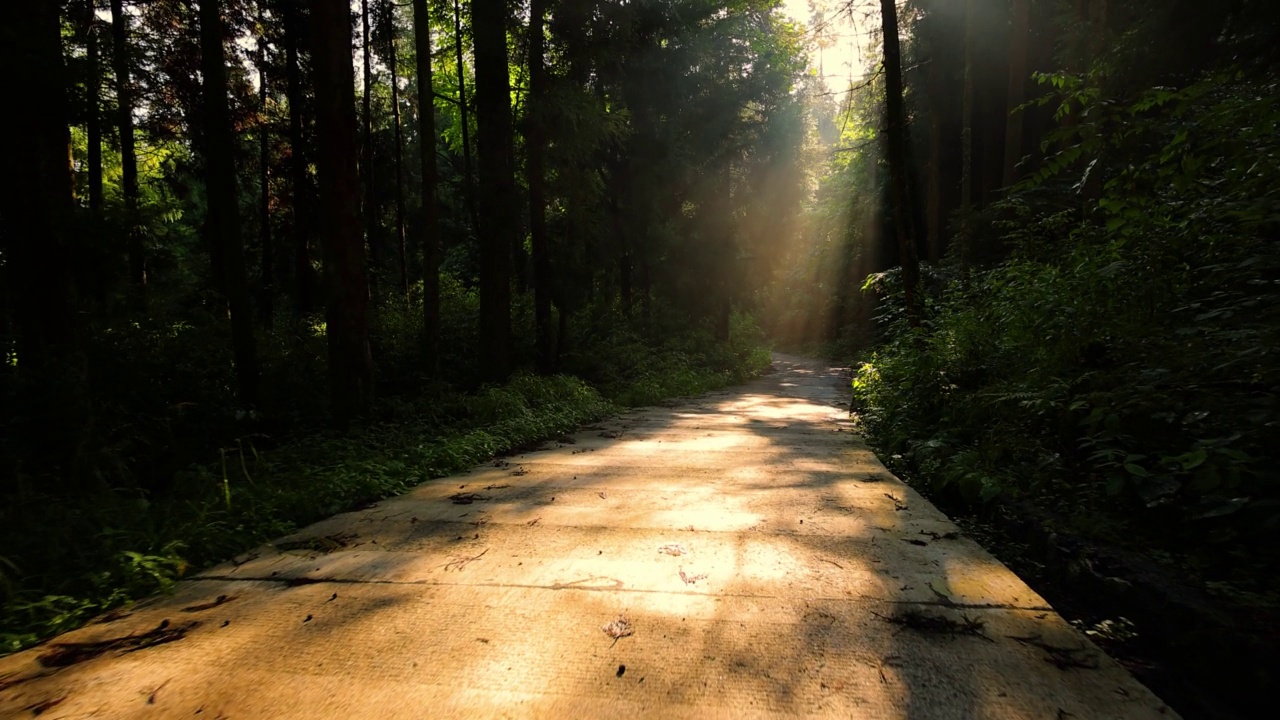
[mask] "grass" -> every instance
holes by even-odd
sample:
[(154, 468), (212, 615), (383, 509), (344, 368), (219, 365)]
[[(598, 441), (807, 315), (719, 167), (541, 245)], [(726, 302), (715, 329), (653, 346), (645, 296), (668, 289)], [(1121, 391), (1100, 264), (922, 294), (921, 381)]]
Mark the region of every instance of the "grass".
[(651, 404), (667, 398), (700, 393), (747, 379), (768, 365), (768, 351), (750, 344), (726, 349), (718, 358), (675, 350), (652, 350), (627, 366), (626, 378), (613, 374), (597, 388), (574, 376), (539, 377), (520, 373), (506, 383), (469, 394), (446, 393), (419, 404), (403, 404), (387, 414), (392, 417), (345, 436), (317, 434), (260, 451), (263, 438), (244, 437), (217, 453), (216, 460), (181, 472), (161, 499), (139, 490), (118, 490), (78, 500), (31, 491), (16, 499), (10, 515), (22, 525), (0, 530), (8, 560), (0, 555), (0, 654), (13, 652), (79, 626), (100, 613), (170, 588), (192, 569), (205, 567), (333, 514), (402, 493), (425, 481), (459, 472), (502, 454), (514, 452), (614, 414), (623, 406)]

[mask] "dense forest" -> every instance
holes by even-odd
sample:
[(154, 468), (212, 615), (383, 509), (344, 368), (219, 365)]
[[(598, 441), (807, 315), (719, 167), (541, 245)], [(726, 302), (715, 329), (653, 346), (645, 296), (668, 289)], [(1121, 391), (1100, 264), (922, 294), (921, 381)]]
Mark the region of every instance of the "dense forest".
[(1252, 717), (1249, 700), (1269, 696), (1280, 641), (1278, 411), (1280, 380), (1280, 95), (1277, 80), (1280, 9), (1275, 3), (1156, 0), (912, 0), (898, 7), (901, 45), (895, 49), (888, 21), (882, 72), (851, 93), (840, 117), (836, 156), (810, 202), (808, 254), (788, 264), (778, 289), (787, 300), (762, 316), (773, 336), (796, 342), (822, 340), (837, 358), (857, 357), (853, 406), (880, 456), (951, 512), (973, 514), (1001, 556), (1032, 577), (1057, 607), (1074, 607), (1095, 637), (1121, 655), (1138, 647), (1129, 665), (1187, 717)]
[[(853, 411), (883, 460), (952, 512), (965, 514), (1048, 586), (1068, 587), (1055, 605), (1079, 600), (1100, 642), (1140, 638), (1187, 715), (1224, 716), (1275, 678), (1269, 651), (1280, 643), (1278, 422), (1280, 326), (1280, 8), (1266, 0), (810, 0), (801, 19), (771, 0), (38, 0), (6, 6), (0, 36), (11, 101), (0, 183), (0, 653), (20, 649), (292, 528), (560, 434), (615, 410), (740, 382), (767, 369), (770, 346), (853, 364)], [(819, 70), (843, 26), (866, 39), (847, 87)]]

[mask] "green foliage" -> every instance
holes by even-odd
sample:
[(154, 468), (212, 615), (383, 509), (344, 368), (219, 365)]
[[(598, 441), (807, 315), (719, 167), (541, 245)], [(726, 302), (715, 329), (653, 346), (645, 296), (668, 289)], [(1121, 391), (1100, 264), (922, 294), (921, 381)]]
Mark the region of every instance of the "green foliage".
[[(1133, 541), (1132, 531), (1170, 547), (1235, 546), (1245, 542), (1273, 542), (1280, 530), (1280, 476), (1276, 469), (1275, 420), (1280, 379), (1280, 308), (1277, 194), (1280, 183), (1280, 101), (1275, 82), (1221, 73), (1179, 89), (1155, 88), (1123, 103), (1080, 92), (1081, 83), (1053, 81), (1081, 110), (1082, 121), (1065, 125), (1047, 142), (1064, 150), (1013, 194), (987, 211), (985, 221), (1011, 253), (1007, 260), (967, 277), (952, 277), (930, 300), (927, 329), (913, 333), (898, 318), (896, 296), (887, 305), (888, 340), (862, 366), (853, 385), (863, 418), (880, 448), (940, 488), (977, 502), (1028, 497), (1050, 498), (1064, 512), (1108, 517), (1098, 531)], [(1083, 211), (1061, 205), (1061, 196), (1075, 197)]]
[(563, 359), (567, 369), (595, 383), (606, 397), (623, 406), (641, 406), (655, 403), (666, 398), (692, 395), (743, 381), (756, 375), (771, 363), (762, 332), (750, 316), (735, 312), (731, 318), (730, 342), (717, 343), (707, 330), (678, 332), (673, 328), (657, 329), (657, 336), (666, 338), (665, 342), (653, 343), (638, 331), (629, 329), (618, 315), (609, 313), (584, 320), (578, 329), (585, 334), (582, 344)]
[[(475, 387), (465, 357), (474, 351), (475, 293), (449, 278), (444, 285), (445, 373), (433, 379), (419, 369), (419, 306), (396, 301), (379, 311), (374, 337), (383, 394), (369, 424), (344, 437), (325, 431), (324, 327), (281, 317), (261, 345), (267, 393), (257, 421), (240, 412), (229, 399), (233, 379), (225, 330), (214, 319), (174, 320), (160, 317), (103, 328), (89, 350), (89, 365), (104, 376), (91, 385), (85, 424), (67, 426), (69, 457), (62, 466), (22, 430), (24, 417), (49, 401), (48, 388), (0, 385), (20, 410), (4, 429), (0, 455), (17, 472), (0, 506), (0, 654), (80, 625), (99, 612), (169, 588), (191, 568), (204, 567), (312, 522), (566, 433), (616, 411), (619, 405), (639, 405), (719, 387), (754, 376), (770, 362), (760, 331), (748, 315), (734, 315), (731, 343), (716, 343), (705, 332), (677, 332), (675, 319), (659, 342), (608, 309), (581, 316), (571, 325), (577, 349), (564, 358), (565, 370), (590, 379), (600, 390), (572, 374), (541, 377), (522, 372), (500, 385)], [(520, 336), (532, 336), (530, 313), (517, 313)]]
[(881, 150), (878, 129), (884, 94), (883, 77), (877, 74), (851, 91), (842, 109), (830, 104), (832, 94), (821, 80), (808, 83), (799, 91), (808, 106), (807, 130), (812, 133), (804, 158), (814, 176), (797, 178), (797, 184), (807, 186), (805, 214), (786, 241), (775, 238), (774, 264), (777, 271), (770, 283), (763, 283), (764, 323), (771, 337), (790, 350), (804, 350), (832, 357), (846, 357), (870, 345), (869, 325), (874, 298), (857, 292), (860, 279), (883, 268), (881, 246), (888, 238), (882, 226), (883, 174), (878, 166)]
[[(579, 380), (565, 376), (544, 378), (521, 374), (502, 386), (487, 388), (474, 395), (448, 395), (437, 399), (457, 416), (444, 424), (425, 419), (375, 425), (346, 438), (312, 437), (257, 453), (247, 441), (223, 451), (223, 462), (192, 467), (178, 474), (171, 489), (162, 497), (123, 492), (96, 495), (83, 501), (34, 491), (15, 499), (0, 539), (15, 553), (7, 568), (14, 576), (4, 586), (0, 616), (0, 651), (14, 650), (44, 636), (74, 627), (95, 613), (134, 598), (169, 589), (189, 566), (202, 567), (310, 522), (364, 503), (400, 493), (423, 481), (465, 469), (492, 457), (563, 433), (613, 412), (614, 406)], [(18, 539), (37, 531), (39, 538)]]
[[(775, 248), (802, 205), (803, 107), (793, 87), (804, 70), (804, 31), (780, 15), (776, 1), (568, 4), (556, 7), (546, 27), (548, 96), (530, 97), (524, 20), (508, 24), (512, 111), (521, 130), (543, 121), (550, 285), (562, 377), (516, 375), (501, 385), (482, 386), (477, 370), (481, 226), (474, 207), (497, 179), (477, 170), (476, 86), (468, 12), (456, 28), (451, 4), (431, 3), (427, 20), (436, 38), (433, 87), (419, 87), (407, 5), (374, 3), (368, 148), (374, 165), (362, 168), (362, 221), (375, 306), (369, 316), (377, 400), (353, 435), (330, 435), (330, 384), (323, 308), (328, 304), (324, 228), (316, 228), (316, 166), (324, 155), (315, 131), (317, 71), (307, 53), (308, 10), (288, 3), (255, 14), (229, 13), (223, 19), (235, 46), (227, 67), (240, 221), (261, 389), (241, 406), (224, 286), (238, 285), (238, 261), (210, 235), (202, 99), (200, 42), (190, 2), (155, 0), (127, 14), (128, 46), (118, 48), (87, 5), (64, 8), (66, 74), (39, 76), (54, 97), (67, 97), (75, 194), (50, 236), (28, 234), (28, 208), (6, 206), (0, 252), (0, 274), (43, 282), (0, 287), (0, 612), (0, 652), (74, 626), (95, 612), (168, 587), (190, 567), (199, 567), (305, 523), (562, 432), (622, 405), (646, 404), (743, 380), (769, 364), (753, 318), (735, 314), (727, 344), (699, 325), (726, 307), (753, 308), (757, 281), (779, 263)], [(442, 262), (439, 357), (425, 364), (421, 284), (402, 297), (400, 281), (420, 282), (425, 218), (419, 155), (437, 156)], [(534, 366), (531, 241), (513, 245), (511, 366)], [(135, 119), (137, 196), (126, 198), (126, 171), (116, 118)], [(118, 49), (129, 64), (135, 106), (123, 109), (111, 61)], [(20, 354), (57, 338), (50, 362), (22, 366)], [(100, 208), (91, 203), (91, 159), (102, 160)], [(64, 303), (43, 331), (19, 321)], [(435, 134), (424, 137), (417, 107), (435, 109)], [(525, 136), (515, 132), (508, 148), (521, 161)], [(524, 177), (509, 200), (527, 208)], [(391, 52), (402, 82), (392, 98)], [(94, 119), (102, 130), (99, 147), (89, 147)], [(64, 248), (40, 261), (31, 248)]]

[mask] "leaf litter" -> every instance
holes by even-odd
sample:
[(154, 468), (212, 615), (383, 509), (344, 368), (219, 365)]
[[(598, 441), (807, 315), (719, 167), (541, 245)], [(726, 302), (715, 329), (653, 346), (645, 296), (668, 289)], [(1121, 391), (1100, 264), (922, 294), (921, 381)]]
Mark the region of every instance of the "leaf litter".
[(616, 619), (601, 626), (603, 632), (614, 640), (614, 644), (623, 637), (628, 637), (634, 635), (634, 627), (629, 620), (626, 614), (622, 614)]
[(1038, 648), (1046, 653), (1045, 661), (1055, 665), (1059, 670), (1078, 669), (1085, 669), (1096, 670), (1100, 666), (1098, 658), (1083, 645), (1074, 648), (1070, 647), (1055, 646), (1047, 642), (1038, 634), (1027, 636), (1006, 636), (1022, 644)]
[(486, 501), (490, 499), (486, 496), (483, 496), (477, 493), (456, 493), (448, 497), (454, 504), (462, 505), (471, 504), (477, 501)]
[(679, 543), (668, 543), (658, 547), (658, 552), (661, 553), (673, 556), (679, 556), (689, 553), (686, 547)]
[(700, 580), (704, 580), (709, 576), (705, 573), (693, 574), (687, 574), (681, 567), (678, 574), (686, 585), (690, 585), (694, 584)]
[(327, 554), (349, 546), (352, 540), (356, 539), (358, 535), (354, 533), (336, 533), (328, 536), (307, 538), (289, 541), (283, 541), (275, 544), (276, 549), (282, 552), (305, 550)]
[(229, 602), (234, 601), (237, 597), (223, 594), (218, 596), (215, 600), (205, 603), (192, 605), (182, 608), (181, 611), (188, 613), (200, 612), (205, 610), (212, 609)]
[(976, 637), (993, 642), (983, 631), (985, 624), (983, 620), (964, 616), (957, 620), (944, 615), (928, 613), (920, 610), (912, 609), (890, 616), (882, 615), (873, 611), (874, 615), (889, 623), (927, 635), (967, 636)]
[(175, 626), (166, 618), (151, 630), (99, 641), (53, 643), (47, 652), (41, 654), (37, 659), (43, 667), (64, 667), (87, 661), (113, 651), (127, 653), (148, 648), (182, 639), (190, 630), (198, 625), (197, 621)]

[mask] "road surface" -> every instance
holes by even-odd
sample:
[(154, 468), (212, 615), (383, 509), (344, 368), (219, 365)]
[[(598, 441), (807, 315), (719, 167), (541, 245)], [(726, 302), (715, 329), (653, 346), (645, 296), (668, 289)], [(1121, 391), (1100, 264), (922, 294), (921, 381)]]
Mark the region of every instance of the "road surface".
[(846, 413), (848, 381), (823, 363), (777, 355), (774, 372), (750, 384), (660, 407), (633, 411), (531, 452), (423, 485), (403, 496), (330, 519), (182, 582), (175, 594), (146, 601), (125, 617), (99, 622), (0, 662), (0, 717), (207, 718), (645, 717), (1032, 718), (1043, 720), (1174, 718), (1174, 712), (1072, 628), (1017, 576), (961, 533), (943, 514), (889, 473), (852, 431)]

